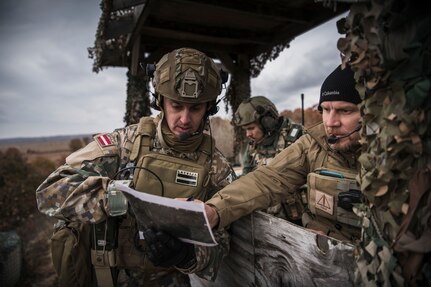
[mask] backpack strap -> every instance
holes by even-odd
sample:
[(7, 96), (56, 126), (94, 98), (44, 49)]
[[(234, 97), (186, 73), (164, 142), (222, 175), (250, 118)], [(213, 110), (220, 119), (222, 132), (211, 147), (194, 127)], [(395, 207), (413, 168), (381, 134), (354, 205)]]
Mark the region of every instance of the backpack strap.
[(156, 128), (153, 117), (142, 117), (139, 122), (137, 129), (137, 135), (134, 141), (132, 152), (130, 156), (130, 161), (133, 161), (137, 160), (139, 154), (142, 150), (143, 154), (149, 153), (151, 144), (151, 141), (154, 136), (156, 132)]

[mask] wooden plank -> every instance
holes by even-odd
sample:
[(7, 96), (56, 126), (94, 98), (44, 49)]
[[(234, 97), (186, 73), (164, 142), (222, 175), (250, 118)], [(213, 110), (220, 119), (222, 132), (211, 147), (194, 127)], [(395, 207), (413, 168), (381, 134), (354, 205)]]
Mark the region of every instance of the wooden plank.
[(189, 276), (193, 287), (200, 287), (211, 286), (215, 287), (242, 286), (249, 286), (254, 284), (254, 257), (253, 236), (251, 227), (252, 225), (251, 220), (252, 216), (251, 215), (242, 218), (231, 225), (230, 229), (231, 239), (230, 251), (228, 256), (224, 260), (215, 282), (210, 282), (202, 279), (194, 275)]
[(196, 287), (215, 286), (317, 286), (353, 286), (354, 265), (353, 246), (325, 236), (318, 235), (310, 231), (284, 220), (262, 212), (256, 212), (251, 215), (243, 218), (232, 224), (231, 229), (232, 236), (230, 253), (223, 263), (215, 282), (209, 282), (200, 278), (195, 275), (191, 275), (192, 286)]
[(271, 38), (262, 36), (258, 38), (259, 37), (226, 37), (214, 36), (182, 31), (145, 26), (140, 30), (142, 37), (150, 37), (165, 38), (171, 40), (181, 40), (200, 41), (209, 43), (222, 44), (235, 45), (244, 44), (248, 44), (267, 45), (273, 39)]
[(143, 4), (148, 0), (113, 0), (112, 3), (112, 11), (115, 11), (124, 9), (128, 8), (142, 4)]
[[(254, 237), (255, 255), (256, 279), (260, 286), (347, 286), (352, 285), (353, 279), (354, 262), (353, 249), (352, 245), (344, 244), (337, 240), (324, 236), (318, 235), (303, 228), (281, 219), (262, 212), (255, 213)], [(317, 244), (318, 239), (320, 243), (321, 249)]]

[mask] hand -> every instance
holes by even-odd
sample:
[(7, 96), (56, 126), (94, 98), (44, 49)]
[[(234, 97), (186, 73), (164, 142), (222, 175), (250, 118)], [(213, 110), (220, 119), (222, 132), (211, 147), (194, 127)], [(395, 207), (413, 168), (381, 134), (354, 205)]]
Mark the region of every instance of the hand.
[[(211, 230), (219, 224), (219, 216), (215, 208), (212, 207), (206, 204), (204, 206), (207, 217), (210, 224)], [(191, 198), (175, 198), (176, 200), (185, 201), (190, 201), (194, 203), (202, 203), (202, 201), (196, 199), (192, 200), (189, 199)]]
[(218, 226), (219, 222), (219, 216), (215, 208), (212, 207), (206, 204), (205, 205), (205, 211), (207, 215), (208, 220), (212, 229)]
[(195, 256), (194, 245), (187, 243), (181, 241), (167, 233), (162, 231), (156, 231), (152, 229), (148, 229), (143, 232), (144, 239), (147, 245), (147, 254), (149, 259), (155, 266), (166, 267), (177, 266), (185, 269), (191, 267), (194, 262)]

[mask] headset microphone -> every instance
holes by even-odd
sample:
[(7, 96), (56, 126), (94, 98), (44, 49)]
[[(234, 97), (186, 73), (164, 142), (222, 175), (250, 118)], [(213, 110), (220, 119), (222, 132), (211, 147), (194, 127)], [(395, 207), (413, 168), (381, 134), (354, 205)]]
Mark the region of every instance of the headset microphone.
[(358, 126), (358, 127), (349, 133), (345, 135), (341, 136), (336, 136), (332, 135), (327, 138), (328, 143), (330, 144), (334, 144), (340, 139), (348, 137), (352, 134), (359, 131), (361, 129), (361, 125)]

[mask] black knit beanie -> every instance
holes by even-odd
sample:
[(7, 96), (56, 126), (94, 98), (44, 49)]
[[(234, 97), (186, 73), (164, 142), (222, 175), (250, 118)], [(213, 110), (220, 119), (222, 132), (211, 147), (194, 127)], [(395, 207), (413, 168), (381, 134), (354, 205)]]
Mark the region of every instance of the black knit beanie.
[(360, 104), (361, 100), (358, 92), (355, 88), (354, 72), (347, 65), (343, 71), (340, 65), (326, 78), (321, 87), (318, 109), (320, 112), (322, 109), (320, 104), (325, 101), (344, 101), (356, 104)]

